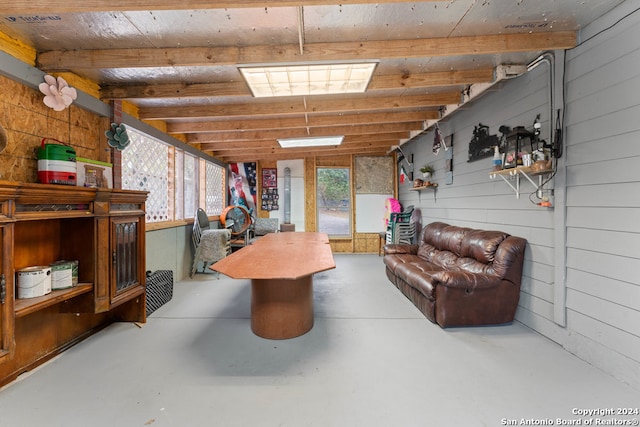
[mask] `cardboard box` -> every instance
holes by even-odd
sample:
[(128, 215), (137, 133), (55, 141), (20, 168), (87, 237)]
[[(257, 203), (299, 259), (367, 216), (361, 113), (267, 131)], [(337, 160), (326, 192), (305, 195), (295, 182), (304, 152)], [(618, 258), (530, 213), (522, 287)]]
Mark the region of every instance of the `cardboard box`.
[(112, 164), (105, 162), (78, 157), (76, 158), (77, 181), (76, 186), (103, 188), (113, 188)]

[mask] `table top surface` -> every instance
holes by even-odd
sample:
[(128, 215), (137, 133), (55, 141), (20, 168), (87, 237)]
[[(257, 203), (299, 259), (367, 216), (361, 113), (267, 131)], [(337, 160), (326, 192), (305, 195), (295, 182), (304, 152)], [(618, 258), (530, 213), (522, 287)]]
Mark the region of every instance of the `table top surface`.
[(335, 268), (335, 264), (327, 234), (311, 232), (280, 232), (278, 233), (271, 233), (257, 239), (254, 243), (239, 250), (213, 264), (210, 268), (232, 278), (241, 279), (298, 279), (319, 272)]

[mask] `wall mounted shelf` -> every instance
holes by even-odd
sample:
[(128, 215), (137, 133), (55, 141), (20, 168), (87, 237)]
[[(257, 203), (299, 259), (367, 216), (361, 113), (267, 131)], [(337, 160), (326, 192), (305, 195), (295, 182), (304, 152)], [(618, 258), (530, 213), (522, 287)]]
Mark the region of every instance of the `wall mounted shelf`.
[(417, 191), (430, 190), (434, 190), (438, 187), (437, 184), (433, 184), (431, 185), (427, 185), (418, 187), (414, 187), (409, 190), (411, 191)]
[(418, 187), (414, 187), (408, 190), (418, 192), (419, 201), (421, 197), (421, 193), (424, 191), (429, 191), (429, 190), (433, 191), (434, 199), (434, 203), (436, 199), (436, 191), (438, 187), (438, 183), (433, 183), (430, 185), (425, 185)]
[[(543, 180), (544, 176), (553, 173), (553, 169), (534, 170), (528, 166), (518, 166), (518, 167), (489, 172), (489, 176), (492, 180), (499, 176), (505, 183), (507, 183), (515, 193), (518, 199), (520, 195), (520, 176), (524, 176), (526, 180), (530, 182), (536, 189), (536, 191), (541, 191), (544, 183)], [(538, 177), (538, 183), (534, 181), (533, 177)]]

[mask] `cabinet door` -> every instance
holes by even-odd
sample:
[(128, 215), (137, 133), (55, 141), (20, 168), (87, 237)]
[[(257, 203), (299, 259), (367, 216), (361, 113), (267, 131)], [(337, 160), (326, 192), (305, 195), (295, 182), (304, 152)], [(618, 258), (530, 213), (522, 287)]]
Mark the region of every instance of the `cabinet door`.
[(128, 217), (124, 218), (111, 218), (111, 245), (112, 259), (111, 282), (111, 300), (112, 306), (129, 299), (144, 292), (144, 269), (142, 261), (144, 256), (144, 229), (141, 217)]
[(9, 268), (9, 251), (11, 247), (11, 226), (0, 226), (0, 261), (0, 360), (9, 354), (11, 344), (13, 335), (13, 300), (14, 296), (13, 287), (14, 286), (13, 275)]

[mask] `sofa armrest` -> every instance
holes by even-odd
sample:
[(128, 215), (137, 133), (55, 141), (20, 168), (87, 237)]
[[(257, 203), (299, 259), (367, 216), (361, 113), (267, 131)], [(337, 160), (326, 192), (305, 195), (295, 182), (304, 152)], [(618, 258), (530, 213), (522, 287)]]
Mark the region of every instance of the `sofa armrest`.
[(513, 321), (518, 304), (520, 291), (519, 287), (512, 283), (497, 276), (483, 273), (473, 273), (466, 271), (441, 271), (432, 274), (431, 278), (435, 296), (434, 313), (435, 321), (442, 327), (508, 323)]
[(474, 273), (463, 271), (441, 271), (433, 273), (432, 277), (432, 282), (433, 286), (444, 286), (452, 288), (464, 289), (470, 291), (478, 289), (487, 289), (499, 286), (503, 281), (500, 277), (481, 273)]
[(409, 254), (416, 255), (418, 252), (418, 245), (412, 244), (386, 244), (383, 249), (384, 249), (384, 255), (401, 254)]

